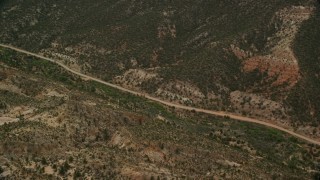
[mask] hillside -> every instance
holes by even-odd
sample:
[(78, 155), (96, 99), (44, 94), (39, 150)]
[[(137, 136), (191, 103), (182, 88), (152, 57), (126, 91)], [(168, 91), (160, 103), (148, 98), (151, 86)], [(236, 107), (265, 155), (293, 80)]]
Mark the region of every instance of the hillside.
[[(24, 49), (56, 60), (75, 70), (134, 91), (174, 103), (192, 107), (224, 112), (243, 117), (249, 117), (282, 127), (320, 142), (320, 3), (316, 0), (196, 0), (173, 0), (153, 1), (131, 0), (58, 0), (52, 1), (22, 0), (0, 0), (0, 43)], [(131, 95), (75, 75), (52, 63), (0, 47), (0, 178), (5, 177), (12, 179), (33, 177), (37, 179), (53, 179), (57, 177), (123, 179), (187, 178), (258, 179), (302, 179), (319, 178), (319, 148), (273, 129), (195, 112), (166, 107), (141, 97)]]
[(298, 140), (290, 136), (274, 130), (251, 124), (238, 122), (229, 119), (215, 117), (167, 108), (144, 99), (120, 92), (97, 83), (84, 80), (65, 71), (54, 64), (0, 48), (0, 92), (1, 116), (0, 133), (0, 175), (12, 179), (20, 178), (53, 179), (57, 177), (84, 178), (142, 178), (194, 178), (255, 179), (260, 178), (264, 179), (275, 178), (306, 179), (316, 176), (320, 154), (319, 147)]
[(317, 27), (319, 20), (319, 12), (317, 2), (312, 0), (267, 0), (256, 1), (248, 0), (224, 1), (219, 0), (205, 1), (171, 1), (151, 2), (127, 0), (119, 1), (107, 1), (97, 0), (93, 2), (88, 0), (74, 1), (41, 2), (30, 0), (23, 1), (11, 0), (4, 0), (0, 2), (1, 16), (0, 39), (2, 43), (10, 44), (60, 60), (72, 68), (131, 89), (142, 91), (161, 98), (183, 104), (217, 110), (223, 110), (261, 119), (267, 119), (282, 126), (296, 129), (300, 133), (319, 138), (319, 73), (319, 55), (317, 38), (320, 33)]

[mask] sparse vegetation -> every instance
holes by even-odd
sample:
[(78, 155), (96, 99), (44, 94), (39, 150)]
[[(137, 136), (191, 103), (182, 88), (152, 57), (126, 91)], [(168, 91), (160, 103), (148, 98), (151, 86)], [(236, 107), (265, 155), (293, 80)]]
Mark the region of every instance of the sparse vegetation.
[[(231, 2), (218, 0), (206, 1), (190, 1), (178, 2), (174, 1), (152, 2), (126, 0), (121, 2), (100, 0), (90, 3), (86, 1), (76, 2), (71, 1), (54, 3), (50, 2), (37, 3), (30, 1), (21, 3), (5, 0), (0, 6), (4, 14), (0, 20), (3, 25), (0, 29), (0, 37), (2, 42), (12, 44), (36, 52), (40, 52), (60, 60), (64, 63), (80, 70), (94, 75), (101, 79), (116, 82), (131, 88), (137, 88), (153, 95), (157, 95), (165, 99), (178, 102), (183, 104), (220, 110), (232, 111), (240, 114), (246, 107), (234, 107), (230, 99), (230, 94), (234, 91), (248, 92), (276, 102), (286, 104), (288, 112), (284, 112), (280, 115), (269, 112), (258, 114), (264, 118), (277, 118), (283, 115), (285, 121), (291, 123), (289, 118), (299, 122), (301, 114), (307, 115), (305, 109), (306, 105), (297, 103), (309, 99), (314, 99), (313, 105), (317, 98), (311, 98), (312, 94), (304, 96), (300, 87), (310, 87), (317, 83), (316, 77), (303, 80), (293, 89), (288, 88), (288, 82), (275, 86), (278, 76), (269, 77), (267, 70), (262, 72), (257, 68), (247, 73), (243, 69), (243, 61), (250, 57), (267, 55), (276, 44), (282, 42), (277, 35), (282, 33), (283, 25), (289, 30), (294, 28), (283, 22), (279, 14), (283, 10), (288, 10), (293, 7), (300, 9), (302, 14), (307, 12), (301, 9), (316, 6), (315, 1), (295, 0), (288, 1), (282, 0), (264, 0), (257, 2), (252, 2), (248, 0), (238, 0)], [(306, 54), (308, 59), (313, 59), (318, 56), (312, 52), (317, 43), (306, 44), (308, 31), (318, 29), (313, 25), (303, 25), (296, 40), (292, 45), (300, 58), (303, 71), (307, 73), (316, 61), (304, 60)], [(47, 75), (73, 85), (74, 79), (65, 79), (65, 74), (54, 68), (49, 70)], [(142, 76), (136, 79), (132, 75), (126, 76), (126, 72), (143, 71), (156, 76), (149, 78)], [(182, 82), (189, 83), (190, 87), (178, 88), (170, 87)], [(196, 95), (184, 90), (194, 86), (200, 91)], [(308, 115), (308, 122), (318, 122), (318, 117)], [(95, 86), (82, 85), (91, 92), (97, 91)], [(16, 20), (18, 15), (27, 17)], [(38, 9), (42, 13), (35, 13), (33, 9)], [(157, 93), (162, 89), (166, 89), (165, 93)], [(35, 67), (31, 63), (28, 69)], [(232, 50), (237, 49), (238, 54)], [(294, 22), (291, 26), (297, 26)], [(74, 9), (71, 14), (70, 8)], [(12, 63), (19, 64), (13, 60)], [(309, 24), (318, 24), (314, 22)]]
[[(0, 3), (0, 36), (1, 42), (8, 43), (53, 57), (73, 68), (109, 81), (115, 81), (115, 76), (120, 76), (118, 82), (162, 98), (187, 105), (241, 113), (248, 116), (272, 117), (285, 123), (291, 122), (295, 128), (306, 127), (316, 137), (320, 135), (317, 129), (319, 122), (319, 64), (316, 60), (319, 55), (318, 11), (302, 24), (292, 46), (299, 63), (302, 78), (291, 88), (287, 82), (278, 86), (273, 85), (279, 76), (269, 77), (268, 71), (262, 72), (258, 69), (248, 72), (242, 70), (245, 59), (239, 58), (239, 54), (234, 53), (232, 47), (249, 56), (268, 55), (278, 40), (274, 39), (282, 24), (276, 16), (280, 10), (294, 6), (314, 6), (313, 2), (300, 0), (264, 0), (257, 2), (241, 0), (231, 2), (216, 0), (210, 1), (172, 1), (154, 2), (125, 0), (121, 1), (88, 1), (40, 2), (5, 0)], [(185, 111), (151, 102), (144, 98), (131, 95), (98, 83), (84, 80), (64, 70), (55, 64), (6, 49), (0, 47), (0, 113), (5, 123), (0, 125), (0, 178), (17, 179), (86, 179), (122, 179), (140, 177), (146, 179), (204, 179), (208, 178), (233, 179), (302, 179), (319, 178), (320, 151), (318, 146), (309, 144), (276, 130), (257, 125), (231, 120), (229, 116), (219, 118), (194, 111)]]
[[(209, 117), (200, 113), (184, 112), (182, 117), (177, 117), (174, 108), (166, 108), (158, 104), (150, 102), (142, 98), (123, 93), (97, 83), (87, 82), (65, 73), (65, 78), (74, 81), (71, 85), (60, 79), (47, 74), (46, 70), (56, 67), (46, 68), (41, 64), (30, 62), (39, 60), (34, 59), (28, 62), (35, 64), (37, 71), (29, 71), (28, 69), (10, 70), (16, 76), (7, 76), (9, 80), (23, 75), (32, 79), (37, 79), (38, 82), (29, 81), (32, 83), (46, 82), (39, 92), (26, 95), (9, 94), (6, 98), (24, 96), (31, 100), (19, 101), (4, 101), (10, 104), (9, 113), (15, 107), (20, 105), (36, 107), (37, 109), (32, 116), (24, 115), (25, 120), (0, 126), (0, 145), (5, 148), (0, 151), (4, 155), (0, 157), (16, 157), (8, 162), (18, 162), (19, 157), (25, 159), (32, 154), (33, 158), (25, 162), (28, 167), (35, 163), (36, 170), (30, 170), (26, 171), (18, 168), (19, 176), (27, 177), (30, 172), (34, 176), (45, 177), (48, 172), (53, 176), (65, 177), (71, 174), (75, 180), (81, 175), (87, 174), (93, 177), (119, 178), (126, 175), (116, 169), (128, 163), (154, 163), (159, 168), (168, 168), (172, 170), (152, 175), (156, 177), (180, 177), (179, 174), (190, 176), (202, 177), (209, 171), (222, 177), (250, 177), (238, 168), (229, 168), (237, 165), (238, 162), (246, 162), (248, 155), (265, 158), (264, 160), (253, 161), (253, 166), (241, 165), (246, 171), (257, 172), (249, 175), (255, 177), (269, 177), (268, 173), (280, 168), (282, 173), (289, 177), (307, 177), (312, 176), (296, 167), (308, 167), (313, 168), (313, 159), (317, 159), (320, 153), (315, 151), (310, 152), (310, 146), (296, 139), (292, 139), (281, 133), (258, 126), (234, 121), (227, 118), (217, 118)], [(62, 101), (56, 104), (58, 97), (39, 96), (39, 94), (47, 93), (47, 89), (52, 89), (53, 83), (57, 96), (61, 96), (67, 91), (72, 93)], [(151, 171), (144, 167), (134, 166), (134, 171), (141, 172), (147, 177)], [(47, 113), (56, 118), (57, 124), (47, 118), (32, 119)], [(305, 154), (302, 160), (298, 158), (290, 160), (289, 154), (300, 154)], [(72, 155), (66, 155), (60, 152), (72, 152)], [(34, 86), (20, 86), (16, 84), (21, 89)], [(85, 87), (95, 87), (95, 92)], [(163, 162), (172, 162), (163, 167)], [(95, 162), (102, 162), (101, 166), (97, 166)], [(223, 159), (216, 155), (223, 153)], [(283, 166), (282, 161), (286, 162), (288, 166)], [(23, 58), (17, 54), (15, 58)], [(237, 163), (231, 166), (227, 163)], [(20, 151), (26, 147), (27, 151)], [(266, 168), (257, 168), (262, 166)], [(13, 178), (15, 174), (11, 174)]]

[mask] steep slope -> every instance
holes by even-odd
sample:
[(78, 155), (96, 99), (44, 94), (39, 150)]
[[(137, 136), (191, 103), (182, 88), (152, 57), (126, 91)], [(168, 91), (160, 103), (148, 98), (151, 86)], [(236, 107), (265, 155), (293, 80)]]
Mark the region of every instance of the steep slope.
[(315, 127), (318, 124), (320, 119), (320, 79), (320, 48), (318, 39), (320, 38), (320, 30), (316, 27), (320, 22), (320, 13), (319, 8), (312, 17), (307, 21), (303, 24), (296, 38), (296, 42), (294, 46), (295, 53), (298, 58), (299, 66), (300, 66), (302, 79), (295, 88), (290, 94), (288, 98), (288, 102), (293, 108), (292, 113), (296, 114), (297, 119), (307, 119), (312, 122)]
[[(265, 0), (255, 1), (251, 0), (173, 1), (147, 1), (136, 0), (108, 1), (98, 0), (94, 1), (84, 0), (79, 1), (69, 0), (45, 1), (41, 2), (33, 0), (3, 0), (0, 5), (1, 13), (0, 42), (20, 47), (58, 59), (72, 68), (131, 89), (138, 90), (173, 102), (216, 110), (224, 110), (261, 119), (271, 119), (273, 123), (289, 128), (294, 128), (300, 133), (316, 138), (320, 137), (318, 94), (319, 78), (317, 74), (318, 61), (314, 61), (320, 56), (316, 52), (319, 45), (311, 35), (317, 36), (317, 29), (319, 8), (315, 0)], [(307, 38), (314, 41), (309, 45)]]
[(65, 71), (52, 63), (30, 57), (11, 51), (0, 49), (0, 106), (0, 122), (11, 121), (0, 125), (0, 177), (26, 179), (31, 177), (37, 179), (53, 179), (57, 177), (72, 178), (145, 178), (149, 179), (158, 178), (196, 178), (253, 179), (283, 178), (306, 179), (316, 176), (320, 152), (319, 147), (307, 144), (277, 131), (254, 125), (188, 112), (165, 108), (141, 98), (122, 93), (102, 85), (84, 80)]

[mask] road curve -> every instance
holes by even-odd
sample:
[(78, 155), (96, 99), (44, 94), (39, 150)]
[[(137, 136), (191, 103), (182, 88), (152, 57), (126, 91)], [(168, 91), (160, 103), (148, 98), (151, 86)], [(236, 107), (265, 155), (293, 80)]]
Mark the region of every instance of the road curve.
[(9, 45), (1, 44), (0, 42), (0, 47), (8, 48), (9, 49), (32, 56), (55, 63), (63, 68), (68, 71), (79, 76), (108, 86), (134, 95), (141, 96), (152, 101), (157, 102), (162, 104), (180, 109), (198, 112), (212, 115), (224, 117), (226, 116), (231, 118), (232, 119), (240, 121), (258, 124), (262, 125), (279, 130), (286, 133), (306, 141), (313, 144), (320, 145), (320, 142), (308, 137), (299, 134), (274, 124), (263, 121), (256, 119), (251, 118), (233, 114), (228, 112), (208, 110), (194, 107), (185, 106), (183, 105), (165, 101), (148, 95), (147, 94), (134, 91), (130, 90), (114, 84), (110, 83), (104, 81), (81, 73), (71, 69), (65, 65), (53, 59), (49, 58), (18, 48)]

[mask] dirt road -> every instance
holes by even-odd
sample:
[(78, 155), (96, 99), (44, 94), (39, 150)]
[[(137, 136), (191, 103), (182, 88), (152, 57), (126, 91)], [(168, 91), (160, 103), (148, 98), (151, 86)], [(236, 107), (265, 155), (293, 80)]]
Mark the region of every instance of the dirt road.
[(230, 118), (235, 120), (258, 124), (273, 128), (289, 134), (306, 141), (310, 143), (320, 145), (320, 142), (313, 139), (296, 133), (290, 130), (271, 123), (268, 123), (268, 121), (263, 121), (256, 119), (237, 115), (227, 112), (208, 110), (194, 107), (190, 107), (165, 101), (148, 95), (143, 93), (133, 91), (101, 80), (81, 73), (71, 69), (65, 65), (53, 59), (49, 58), (18, 48), (10, 46), (11, 45), (0, 44), (1, 47), (8, 48), (25, 54), (40, 58), (41, 59), (49, 61), (57, 64), (68, 71), (86, 79), (98, 82), (117, 89), (126, 92), (139, 96), (143, 96), (145, 98), (162, 104), (180, 109), (188, 110), (212, 115), (225, 117), (226, 116), (230, 117)]

